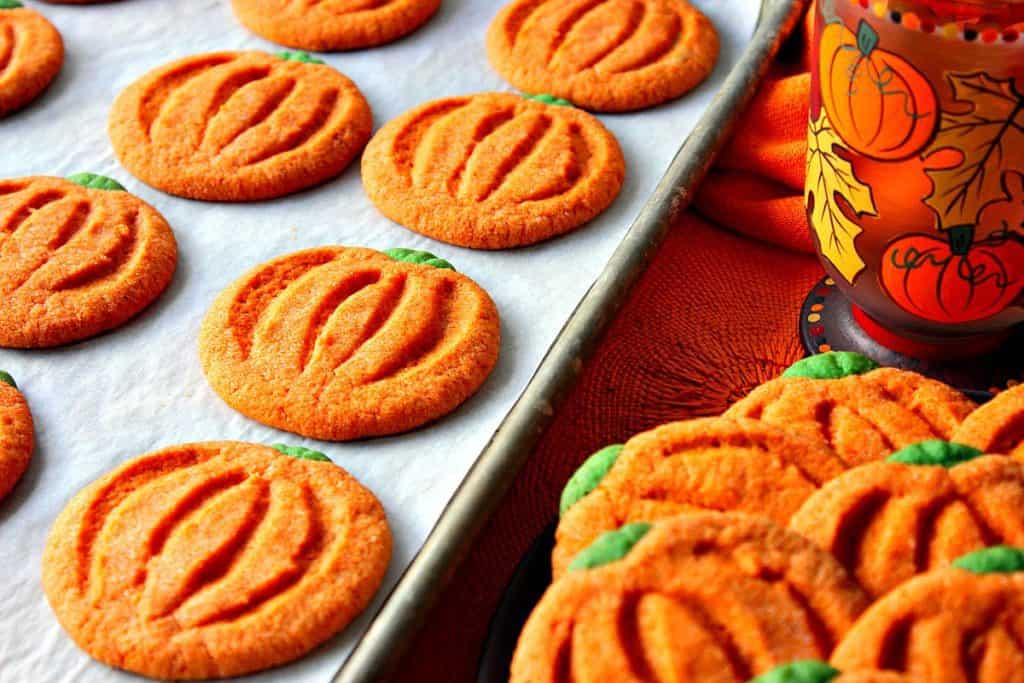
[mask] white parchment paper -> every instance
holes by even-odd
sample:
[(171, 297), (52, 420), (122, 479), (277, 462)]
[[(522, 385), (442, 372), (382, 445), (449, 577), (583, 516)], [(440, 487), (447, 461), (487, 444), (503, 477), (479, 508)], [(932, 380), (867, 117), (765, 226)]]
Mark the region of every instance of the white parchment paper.
[[(229, 49), (282, 50), (245, 31), (234, 19), (227, 0), (126, 0), (90, 6), (51, 5), (26, 2), (49, 17), (64, 36), (67, 54), (63, 71), (46, 95), (22, 112), (0, 121), (0, 177), (91, 171), (111, 176), (156, 207), (173, 227), (180, 247), (180, 265), (169, 291), (139, 318), (110, 334), (65, 348), (40, 351), (0, 350), (0, 367), (12, 373), (27, 396), (36, 420), (37, 450), (26, 476), (0, 507), (0, 682), (125, 681), (136, 677), (100, 665), (78, 650), (58, 625), (44, 599), (40, 582), (41, 551), (50, 525), (67, 500), (83, 486), (129, 458), (175, 443), (227, 439), (298, 444), (324, 451), (374, 491), (384, 503), (395, 535), (395, 552), (385, 585), (366, 615), (333, 640), (300, 661), (251, 680), (328, 681), (341, 664), (388, 591), (420, 547), (448, 499), (531, 376), (562, 325), (599, 272), (753, 33), (759, 3), (754, 0), (695, 0), (721, 31), (722, 53), (713, 77), (684, 99), (644, 112), (600, 117), (619, 139), (627, 160), (626, 184), (616, 203), (597, 220), (567, 236), (530, 248), (501, 252), (476, 252), (440, 244), (382, 218), (363, 193), (357, 161), (340, 177), (316, 189), (275, 201), (238, 205), (193, 202), (159, 193), (131, 177), (114, 159), (105, 129), (109, 106), (121, 89), (154, 67), (188, 54)], [(199, 367), (196, 340), (201, 320), (214, 295), (248, 269), (278, 255), (324, 244), (424, 248), (448, 260), (488, 290), (497, 303), (504, 327), (500, 364), (479, 393), (452, 416), (411, 434), (348, 444), (314, 442), (262, 426), (230, 410), (207, 385)], [(375, 127), (419, 103), (447, 95), (510, 89), (486, 64), (484, 30), (501, 4), (495, 0), (448, 0), (429, 24), (395, 45), (323, 57), (358, 83), (374, 110)]]

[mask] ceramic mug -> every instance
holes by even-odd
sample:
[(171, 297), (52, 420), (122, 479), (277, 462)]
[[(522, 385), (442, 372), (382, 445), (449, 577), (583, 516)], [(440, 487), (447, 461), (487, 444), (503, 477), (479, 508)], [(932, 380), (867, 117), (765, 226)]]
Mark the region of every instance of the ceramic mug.
[(1024, 319), (1024, 2), (959, 2), (944, 0), (820, 0), (813, 9), (814, 35), (805, 200), (813, 239), (826, 270), (853, 303), (857, 321), (883, 344), (895, 338), (948, 347), (952, 355), (1004, 337)]

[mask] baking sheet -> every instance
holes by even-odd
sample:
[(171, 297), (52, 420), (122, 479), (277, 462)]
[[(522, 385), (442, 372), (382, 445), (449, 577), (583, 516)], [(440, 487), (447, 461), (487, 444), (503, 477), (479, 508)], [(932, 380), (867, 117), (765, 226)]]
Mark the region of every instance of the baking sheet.
[[(0, 351), (0, 366), (13, 374), (28, 397), (36, 420), (38, 452), (20, 485), (0, 505), (0, 562), (5, 578), (0, 606), (0, 681), (116, 681), (136, 678), (99, 665), (78, 650), (56, 623), (41, 592), (39, 565), (46, 532), (66, 500), (83, 486), (130, 457), (171, 444), (220, 438), (297, 444), (322, 450), (380, 496), (395, 534), (395, 552), (385, 585), (366, 614), (345, 632), (295, 664), (247, 680), (327, 681), (334, 675), (383, 598), (415, 554), (457, 486), (527, 382), (566, 319), (596, 277), (754, 31), (758, 5), (755, 0), (695, 0), (721, 31), (722, 53), (716, 71), (706, 83), (682, 100), (645, 112), (600, 117), (620, 140), (627, 162), (627, 180), (618, 201), (597, 220), (567, 236), (531, 248), (501, 252), (476, 252), (446, 245), (412, 233), (380, 216), (363, 194), (357, 165), (322, 187), (279, 200), (243, 205), (201, 203), (167, 196), (145, 186), (119, 167), (110, 149), (105, 124), (110, 103), (121, 89), (153, 67), (188, 54), (225, 49), (279, 49), (240, 28), (225, 0), (126, 0), (81, 7), (25, 3), (46, 14), (64, 35), (67, 54), (62, 74), (44, 97), (24, 112), (0, 121), (0, 177), (92, 171), (111, 176), (155, 206), (174, 228), (180, 251), (179, 269), (168, 292), (139, 318), (111, 334), (61, 349), (42, 351)], [(492, 293), (502, 317), (503, 345), (499, 365), (480, 392), (452, 416), (410, 434), (349, 444), (317, 443), (259, 425), (231, 411), (208, 387), (199, 368), (195, 337), (212, 297), (244, 271), (275, 256), (323, 244), (424, 248), (450, 261)], [(323, 57), (358, 83), (374, 110), (375, 127), (415, 105), (442, 96), (509, 88), (486, 66), (483, 33), (500, 4), (491, 0), (446, 0), (440, 12), (423, 28), (398, 44)]]

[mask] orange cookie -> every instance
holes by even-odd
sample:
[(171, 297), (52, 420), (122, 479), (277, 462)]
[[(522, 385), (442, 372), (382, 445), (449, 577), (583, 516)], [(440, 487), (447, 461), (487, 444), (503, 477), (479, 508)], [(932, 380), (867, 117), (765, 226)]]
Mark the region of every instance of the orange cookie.
[(314, 459), (288, 457), (269, 447), (241, 442), (209, 442), (172, 447), (134, 459), (85, 488), (70, 501), (53, 526), (43, 556), (43, 589), (60, 623), (83, 650), (103, 663), (154, 678), (177, 680), (232, 677), (295, 660), (345, 627), (365, 608), (382, 582), (391, 553), (391, 537), (383, 509), (374, 495), (343, 470), (313, 452)]
[(295, 253), (263, 264), (240, 278), (218, 297), (202, 325), (199, 355), (208, 380), (216, 392), (236, 410), (267, 425), (320, 439), (343, 440), (405, 432), (447, 414), (476, 392), (496, 364), (501, 341), (497, 309), (486, 292), (447, 263), (422, 252), (392, 250), (387, 254), (366, 248), (326, 247)]
[(1024, 573), (1024, 555), (1018, 550), (1003, 547), (988, 549), (963, 558), (956, 563), (964, 568), (949, 568), (933, 571), (906, 582), (873, 604), (858, 620), (833, 653), (832, 664), (845, 671), (880, 669), (904, 672), (920, 683), (1019, 683), (1024, 680)]
[[(694, 681), (705, 683), (742, 683), (788, 661), (825, 658), (868, 603), (866, 595), (827, 552), (764, 518), (734, 513), (683, 514), (657, 523), (644, 534), (634, 532), (629, 540), (597, 558), (555, 582), (547, 591), (525, 625), (511, 667), (511, 683)], [(593, 554), (616, 539), (607, 535), (585, 552)]]
[(818, 486), (844, 472), (844, 464), (830, 449), (767, 424), (745, 419), (706, 418), (667, 424), (632, 438), (603, 472), (592, 472), (602, 459), (599, 453), (585, 463), (569, 483), (566, 494), (575, 489), (580, 479), (591, 479), (586, 491), (575, 501), (563, 497), (563, 513), (558, 526), (552, 560), (555, 576), (561, 576), (572, 559), (599, 536), (628, 522), (651, 521), (688, 511), (701, 510), (737, 511), (765, 515), (783, 526)]
[(964, 553), (1003, 543), (1024, 546), (1024, 462), (1001, 455), (983, 455), (977, 449), (941, 441), (932, 441), (910, 446), (893, 455), (888, 462), (872, 463), (852, 470), (827, 483), (821, 490), (809, 497), (790, 522), (790, 528), (832, 553), (872, 596), (881, 596), (918, 573), (947, 566)]
[(362, 161), (363, 186), (372, 201), (389, 218), (417, 232), (455, 245), (483, 249), (499, 249), (533, 244), (575, 229), (604, 211), (618, 195), (624, 179), (625, 163), (616, 139), (596, 118), (578, 109), (501, 93), (489, 93), (435, 100), (387, 122), (368, 145)]
[(50, 22), (37, 12), (23, 7), (17, 0), (0, 0), (0, 117), (23, 107), (40, 95), (49, 85), (60, 71), (64, 56), (63, 42), (59, 33)]
[(945, 384), (908, 371), (880, 367), (863, 356), (844, 352), (833, 352), (810, 357), (797, 363), (779, 378), (762, 385), (728, 409), (724, 414), (731, 417), (746, 417), (771, 423), (832, 447), (848, 465), (854, 466), (883, 459), (900, 448), (929, 439), (950, 440), (959, 425), (976, 407), (973, 401)]
[(232, 0), (233, 9), (240, 22), (248, 28), (268, 40), (295, 48), (322, 51), (348, 50), (373, 46), (391, 42), (414, 31), (427, 21), (441, 5), (440, 0)]
[(712, 72), (719, 53), (719, 39), (711, 20), (685, 0), (513, 0), (500, 11), (487, 32), (488, 59), (497, 72), (515, 87), (531, 93), (547, 93), (568, 100), (581, 107), (599, 111), (626, 111), (646, 108), (674, 99), (693, 89)]
[(79, 174), (68, 179), (42, 176), (0, 180), (0, 346), (26, 348), (55, 346), (81, 340), (118, 327), (152, 303), (169, 285), (176, 267), (177, 249), (174, 236), (163, 217), (155, 209), (111, 180), (90, 174)]
[(0, 499), (4, 498), (11, 490), (26, 470), (34, 450), (34, 426), (31, 412), (25, 399), (18, 389), (14, 380), (8, 373), (0, 370)]
[(369, 106), (355, 84), (339, 72), (304, 54), (283, 53), (279, 56), (253, 51), (206, 54), (188, 57), (151, 71), (122, 92), (110, 112), (109, 131), (116, 155), (129, 171), (157, 189), (182, 197), (221, 201), (248, 201), (273, 198), (317, 185), (341, 173), (361, 150), (372, 133), (372, 116)]
[(978, 408), (965, 419), (962, 424), (955, 432), (953, 437), (955, 441), (973, 446), (986, 452), (1013, 455), (1024, 458), (1024, 384), (1002, 392), (989, 402)]

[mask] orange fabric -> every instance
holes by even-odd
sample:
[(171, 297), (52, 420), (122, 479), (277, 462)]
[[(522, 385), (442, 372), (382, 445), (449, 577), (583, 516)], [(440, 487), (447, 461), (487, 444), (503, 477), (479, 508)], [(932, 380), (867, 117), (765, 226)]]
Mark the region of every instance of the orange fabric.
[(806, 25), (761, 89), (746, 118), (700, 192), (693, 211), (682, 216), (631, 295), (537, 449), (428, 618), (427, 624), (394, 675), (394, 681), (475, 681), (479, 655), (492, 614), (517, 563), (537, 534), (556, 516), (560, 490), (573, 470), (591, 451), (667, 421), (718, 413), (754, 386), (774, 376), (803, 354), (797, 335), (799, 307), (808, 290), (823, 274), (808, 237), (802, 201), (809, 77), (805, 72)]

